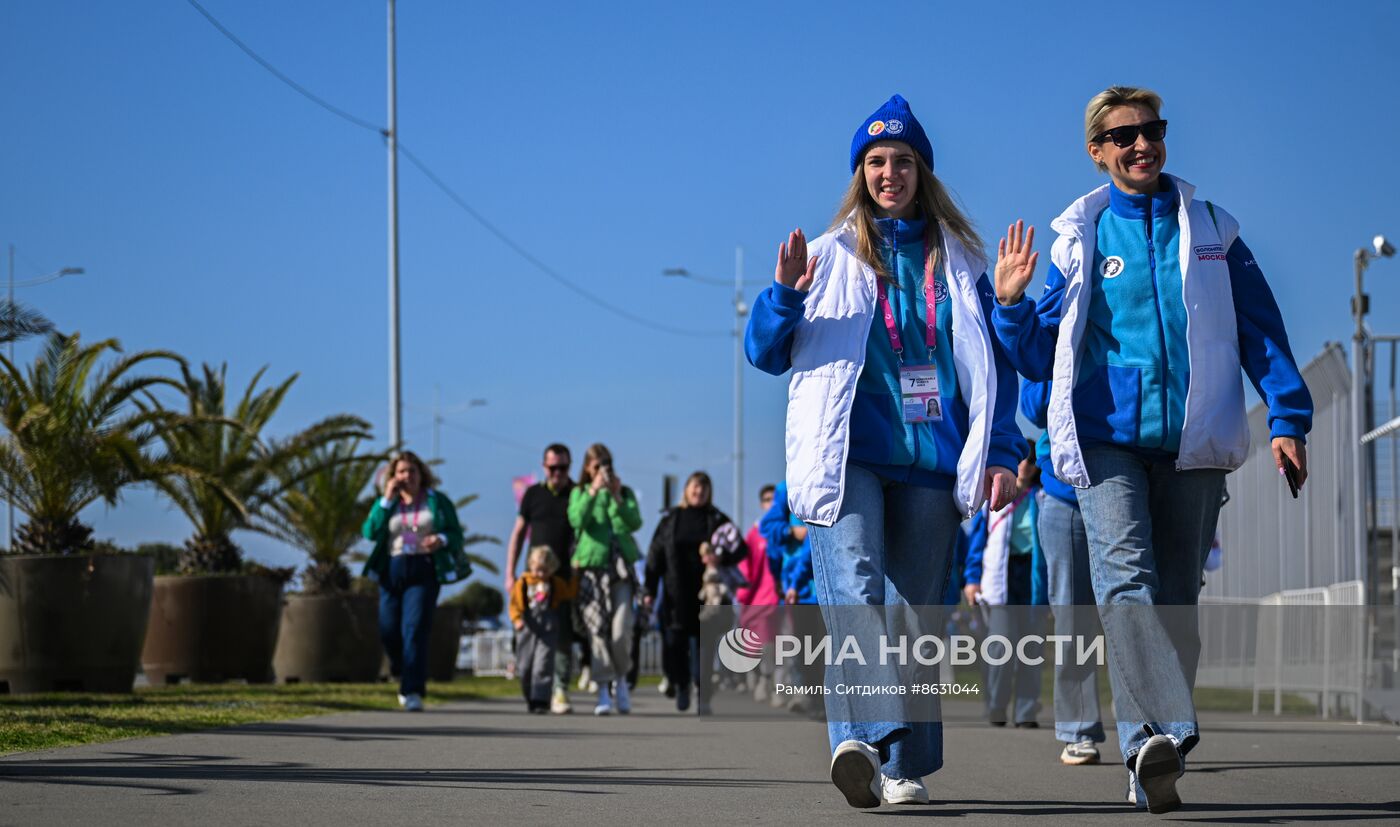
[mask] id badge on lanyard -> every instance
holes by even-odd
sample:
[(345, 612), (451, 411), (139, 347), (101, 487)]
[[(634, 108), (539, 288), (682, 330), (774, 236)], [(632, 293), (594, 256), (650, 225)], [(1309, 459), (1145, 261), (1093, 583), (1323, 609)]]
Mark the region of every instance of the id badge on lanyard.
[[(882, 281), (879, 286), (879, 300), (889, 339), (900, 365), (899, 370), (902, 418), (905, 423), (938, 422), (943, 420), (943, 406), (936, 365), (932, 364), (905, 365), (902, 342), (888, 294), (889, 285)], [(925, 256), (926, 344), (930, 351), (937, 351), (937, 316), (938, 292), (931, 264), (925, 249)], [(945, 301), (948, 297), (945, 290), (942, 296)]]

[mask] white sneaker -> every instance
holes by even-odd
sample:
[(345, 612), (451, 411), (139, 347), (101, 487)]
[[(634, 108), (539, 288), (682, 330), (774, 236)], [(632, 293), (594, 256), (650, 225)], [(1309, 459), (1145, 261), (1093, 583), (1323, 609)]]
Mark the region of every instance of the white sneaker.
[(594, 691), (589, 689), (589, 684), (592, 683), (591, 676), (591, 671), (589, 666), (586, 665), (581, 667), (578, 678), (577, 684), (577, 688), (582, 691)]
[(860, 808), (875, 808), (881, 804), (881, 785), (880, 760), (878, 752), (871, 745), (855, 740), (847, 740), (840, 743), (834, 751), (830, 768), (831, 780), (842, 793), (850, 806)]
[(403, 707), (406, 711), (413, 712), (420, 712), (424, 709), (424, 705), (422, 697), (415, 693), (411, 693), (403, 697)]
[(595, 716), (603, 716), (610, 715), (613, 710), (612, 702), (608, 686), (605, 684), (600, 687), (598, 695), (598, 702), (594, 710)]
[(666, 695), (670, 686), (669, 677), (663, 676), (658, 684), (657, 689), (660, 694)]
[(407, 703), (407, 696), (403, 694), (398, 694), (397, 699), (400, 707), (402, 708), (406, 707)]
[[(1137, 783), (1142, 788), (1148, 811), (1157, 814), (1173, 811), (1179, 808), (1182, 803), (1175, 787), (1176, 781), (1183, 773), (1182, 759), (1175, 742), (1166, 735), (1156, 734), (1147, 741), (1137, 754), (1134, 771)], [(1139, 800), (1135, 794), (1132, 803), (1136, 804)]]
[(624, 678), (616, 681), (614, 685), (614, 691), (615, 705), (616, 709), (619, 714), (629, 714), (631, 710), (629, 688), (626, 679)]
[(890, 804), (915, 804), (924, 805), (929, 803), (929, 797), (927, 789), (921, 779), (895, 779), (882, 775), (881, 788), (884, 800)]
[(573, 709), (566, 693), (562, 686), (554, 689), (552, 696), (550, 707), (550, 713), (559, 715), (572, 713)]

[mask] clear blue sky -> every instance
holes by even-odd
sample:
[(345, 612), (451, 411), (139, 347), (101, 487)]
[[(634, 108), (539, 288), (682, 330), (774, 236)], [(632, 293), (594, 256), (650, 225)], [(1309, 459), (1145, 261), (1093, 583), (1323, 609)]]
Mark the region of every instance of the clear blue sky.
[[(1112, 82), (1151, 86), (1163, 95), (1171, 129), (1167, 167), (1235, 214), (1278, 296), (1300, 361), (1349, 334), (1350, 253), (1380, 231), (1400, 238), (1399, 168), (1392, 149), (1400, 132), (1400, 3), (1180, 2), (1137, 8), (892, 1), (869, 9), (845, 4), (464, 3), (403, 0), (398, 11), (401, 140), (483, 214), (549, 266), (607, 300), (667, 326), (714, 331), (707, 340), (664, 334), (610, 315), (557, 285), (459, 210), (409, 164), (400, 168), (406, 437), (427, 455), (435, 386), (447, 408), (486, 398), (441, 431), (446, 490), (483, 495), (466, 514), (471, 528), (507, 536), (514, 514), (509, 479), (536, 469), (543, 444), (607, 442), (649, 514), (660, 507), (660, 475), (709, 469), (725, 510), (731, 498), (732, 313), (727, 290), (660, 277), (666, 266), (731, 279), (736, 246), (743, 246), (748, 279), (771, 279), (773, 251), (790, 228), (823, 229), (847, 180), (849, 141), (858, 124), (894, 91), (908, 98), (935, 145), (936, 166), (988, 238), (1018, 216), (1044, 227), (1067, 203), (1102, 181), (1082, 151), (1083, 103)], [(72, 265), (88, 274), (19, 292), (20, 299), (88, 338), (118, 337), (127, 349), (173, 348), (195, 361), (227, 362), (239, 387), (263, 364), (272, 378), (301, 373), (275, 428), (281, 433), (333, 412), (356, 412), (387, 436), (386, 163), (382, 140), (310, 104), (243, 55), (184, 0), (123, 4), (57, 0), (7, 5), (0, 17), (0, 75), (5, 78), (0, 241), (17, 245), (19, 279)], [(375, 124), (385, 121), (385, 4), (373, 0), (203, 1), (209, 11), (270, 62), (333, 104)], [(745, 501), (781, 474), (785, 381), (747, 369)], [(125, 544), (187, 537), (185, 519), (147, 492), (130, 491), (119, 506), (88, 511), (99, 535)], [(1400, 259), (1371, 267), (1373, 326), (1400, 333)], [(259, 536), (239, 536), (251, 557), (279, 564), (301, 563), (300, 554)]]

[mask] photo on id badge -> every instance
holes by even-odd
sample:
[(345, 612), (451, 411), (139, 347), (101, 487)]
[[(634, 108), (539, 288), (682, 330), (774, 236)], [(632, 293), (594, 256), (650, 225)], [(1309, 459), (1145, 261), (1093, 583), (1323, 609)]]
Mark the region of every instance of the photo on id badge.
[(904, 419), (905, 423), (914, 423), (943, 420), (936, 367), (932, 365), (901, 366), (901, 391)]

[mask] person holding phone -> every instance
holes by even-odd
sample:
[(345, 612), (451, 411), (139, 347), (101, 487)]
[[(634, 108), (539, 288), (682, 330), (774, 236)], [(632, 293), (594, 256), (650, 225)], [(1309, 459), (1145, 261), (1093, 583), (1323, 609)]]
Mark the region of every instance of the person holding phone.
[[(774, 281), (756, 300), (744, 344), (751, 364), (776, 376), (791, 371), (786, 433), (787, 493), (792, 512), (808, 526), (818, 601), (833, 641), (852, 635), (875, 646), (886, 616), (920, 617), (903, 607), (941, 607), (959, 523), (989, 499), (998, 510), (1015, 496), (1015, 468), (1027, 450), (1015, 422), (1017, 378), (988, 331), (993, 294), (982, 253), (982, 241), (934, 172), (932, 144), (905, 100), (897, 94), (861, 122), (850, 144), (849, 184), (830, 229), (809, 245), (800, 228), (779, 246)], [(942, 766), (942, 731), (936, 704), (916, 715), (912, 701), (836, 694), (825, 695), (832, 751), (831, 778), (853, 807), (929, 802), (923, 779)], [(858, 666), (843, 661), (827, 668), (827, 684), (902, 685), (905, 677), (894, 663)], [(941, 399), (937, 407), (923, 404), (929, 394)]]
[(465, 580), (471, 569), (464, 552), (464, 534), (451, 499), (435, 488), (438, 482), (421, 458), (407, 450), (397, 455), (379, 476), (384, 495), (374, 502), (361, 533), (375, 545), (364, 567), (364, 575), (378, 582), (380, 600), (379, 617), (380, 636), (393, 673), (400, 677), (399, 704), (409, 711), (421, 711), (426, 690), (429, 636), (440, 585)]
[(572, 562), (580, 574), (576, 610), (588, 635), (592, 655), (591, 673), (599, 688), (595, 715), (609, 715), (615, 709), (622, 714), (630, 713), (630, 695), (626, 675), (630, 667), (636, 579), (634, 568), (640, 552), (632, 535), (643, 523), (634, 491), (623, 485), (613, 469), (613, 458), (608, 448), (600, 443), (588, 447), (579, 481), (570, 494), (568, 517), (577, 537)]
[(1047, 415), (1054, 476), (1076, 488), (1090, 551), (1090, 570), (1108, 645), (1108, 663), (1117, 711), (1119, 742), (1129, 773), (1128, 801), (1156, 813), (1181, 806), (1175, 783), (1200, 735), (1191, 697), (1200, 645), (1195, 613), (1204, 562), (1216, 525), (1225, 474), (1243, 464), (1250, 444), (1240, 367), (1267, 405), (1272, 451), (1281, 476), (1291, 462), (1300, 486), (1307, 478), (1305, 438), (1312, 421), (1313, 402), (1293, 357), (1279, 307), (1234, 217), (1182, 179), (1164, 173), (1167, 128), (1160, 97), (1150, 90), (1116, 85), (1092, 97), (1085, 111), (1086, 151), (1110, 182), (1081, 197), (1050, 224), (1059, 235), (1052, 247), (1050, 272), (1040, 302), (1023, 297), (1037, 263), (1033, 231), (1017, 221), (998, 245), (994, 328), (1017, 370), (1032, 381), (1053, 380)]

